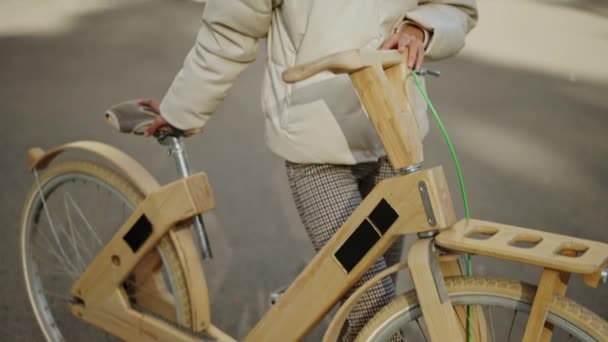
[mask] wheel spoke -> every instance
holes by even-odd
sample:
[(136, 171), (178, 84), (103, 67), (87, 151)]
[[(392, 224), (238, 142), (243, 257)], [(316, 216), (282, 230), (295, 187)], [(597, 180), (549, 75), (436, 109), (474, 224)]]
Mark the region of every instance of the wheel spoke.
[[(477, 277), (465, 278), (455, 277), (444, 280), (451, 303), (459, 318), (457, 328), (462, 331), (465, 327), (464, 312), (467, 306), (473, 306), (475, 314), (474, 319), (483, 324), (474, 324), (475, 329), (481, 329), (471, 336), (475, 342), (481, 338), (488, 341), (520, 341), (524, 333), (537, 287), (516, 280), (502, 279), (491, 277)], [(400, 331), (404, 332), (408, 338), (423, 341), (429, 341), (428, 327), (425, 327), (425, 316), (417, 295), (422, 289), (412, 290), (396, 298), (378, 314), (362, 331), (360, 338), (365, 341), (388, 340), (396, 340), (401, 336)], [(588, 341), (607, 340), (608, 322), (575, 303), (553, 302), (545, 321), (556, 328), (552, 339), (562, 341)]]
[[(62, 262), (57, 263), (53, 263), (48, 261), (44, 258), (35, 258), (36, 265), (37, 264), (45, 267), (41, 268), (45, 271), (40, 271), (40, 267), (38, 267), (38, 273), (43, 274), (52, 274), (59, 275), (68, 276), (72, 279), (76, 279), (78, 277), (78, 273), (76, 271), (70, 270), (66, 268), (58, 268), (66, 266), (60, 263)], [(35, 243), (37, 246), (38, 244), (36, 241)]]
[[(91, 260), (102, 250), (106, 242), (116, 231), (116, 222), (124, 222), (134, 210), (134, 204), (143, 199), (134, 187), (110, 170), (105, 170), (88, 162), (70, 162), (50, 166), (43, 175), (35, 172), (34, 191), (28, 202), (22, 234), (24, 270), (33, 309), (46, 336), (50, 336), (51, 340), (80, 341), (88, 335), (95, 341), (108, 335), (101, 331), (91, 333), (79, 328), (79, 319), (71, 314), (68, 304), (72, 299), (71, 290), (74, 283), (86, 269)], [(155, 302), (162, 300), (180, 310), (183, 301), (166, 284), (126, 282), (132, 288), (128, 292), (129, 297), (141, 296)], [(111, 272), (107, 276), (118, 282), (118, 272)], [(172, 280), (174, 275), (169, 272), (168, 278)], [(157, 281), (168, 281), (163, 278)]]
[(40, 274), (48, 275), (63, 276), (68, 276), (71, 280), (75, 280), (79, 277), (78, 276), (77, 274), (66, 274), (66, 272), (62, 270), (54, 269), (49, 268), (50, 264), (38, 261), (38, 264), (43, 265), (45, 266), (43, 271), (39, 271)]
[(74, 265), (66, 258), (59, 255), (50, 240), (46, 235), (42, 229), (38, 232), (43, 239), (49, 247), (45, 249), (41, 246), (39, 246), (54, 256), (60, 264), (64, 267), (64, 271), (69, 274), (77, 274), (78, 272)]
[(516, 316), (518, 312), (517, 310), (514, 310), (513, 316), (512, 318), (508, 337), (507, 342), (511, 341), (511, 338), (514, 325)]
[(69, 230), (73, 249), (79, 262), (81, 267), (81, 272), (85, 270), (87, 265), (80, 253), (78, 246), (76, 242), (76, 235), (73, 221), (72, 220), (70, 210), (67, 201), (66, 196), (67, 192), (64, 196), (64, 201), (63, 201), (66, 214), (66, 218)]
[(83, 221), (91, 234), (96, 240), (98, 243), (100, 247), (104, 245), (102, 241), (97, 234), (95, 230), (87, 219), (78, 205), (74, 200), (68, 193), (68, 198), (70, 201), (72, 205), (79, 215), (80, 217)]
[[(92, 260), (96, 255), (96, 253), (91, 249), (90, 244), (85, 239), (80, 231), (80, 229), (75, 229), (76, 240), (77, 239), (80, 246), (82, 246), (82, 250), (86, 255), (86, 260)], [(99, 239), (98, 235), (95, 239), (95, 241)], [(87, 265), (89, 264), (85, 262), (85, 270)], [(71, 203), (74, 200), (68, 201)], [(67, 195), (71, 197), (68, 192), (68, 194)], [(72, 205), (70, 204), (70, 205), (68, 207)], [(71, 218), (71, 213), (70, 216)]]
[(50, 226), (51, 227), (51, 231), (59, 249), (61, 254), (65, 259), (66, 262), (70, 264), (69, 259), (60, 241), (59, 237), (57, 233), (47, 205), (46, 200), (41, 188), (37, 171), (34, 169), (34, 173), (37, 184), (38, 190), (43, 206), (43, 208)]
[(43, 291), (45, 295), (49, 295), (54, 298), (59, 299), (60, 299), (67, 302), (71, 301), (72, 298), (69, 296), (64, 295), (66, 294), (61, 294), (51, 291), (45, 289), (44, 291)]
[(490, 319), (490, 327), (492, 339), (492, 341), (496, 341), (495, 336), (494, 326), (493, 322), (492, 311), (492, 307), (488, 305), (487, 304), (488, 310), (488, 311)]

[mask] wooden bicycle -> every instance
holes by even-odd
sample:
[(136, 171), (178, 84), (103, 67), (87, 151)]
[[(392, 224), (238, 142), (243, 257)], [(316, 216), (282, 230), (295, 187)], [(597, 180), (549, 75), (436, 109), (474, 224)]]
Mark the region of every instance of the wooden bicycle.
[[(503, 341), (507, 340), (542, 341), (564, 337), (587, 341), (608, 341), (608, 322), (564, 296), (571, 273), (581, 274), (586, 284), (594, 288), (607, 278), (608, 244), (474, 219), (457, 221), (442, 167), (422, 169), (423, 154), (420, 134), (404, 89), (404, 80), (411, 75), (397, 51), (350, 50), (288, 69), (283, 75), (286, 82), (301, 81), (320, 72), (348, 73), (393, 166), (409, 173), (380, 182), (243, 340), (248, 341), (297, 341), (312, 329), (398, 237), (416, 233), (419, 239), (408, 252), (408, 261), (388, 268), (354, 292), (337, 311), (324, 335), (324, 341), (336, 341), (348, 314), (361, 295), (377, 281), (409, 267), (415, 288), (400, 296), (378, 313), (359, 334), (358, 341), (386, 341), (406, 336), (408, 340), (427, 339), (434, 341)], [(48, 341), (92, 340), (98, 330), (128, 341), (235, 341), (212, 323), (202, 258), (212, 256), (201, 214), (214, 208), (214, 199), (205, 173), (190, 174), (182, 139), (185, 133), (171, 128), (156, 137), (175, 157), (182, 178), (163, 186), (130, 156), (108, 145), (90, 141), (73, 142), (45, 151), (36, 147), (29, 151), (29, 170), (36, 178), (24, 208), (21, 230), (22, 261), (27, 291), (40, 327)], [(484, 255), (544, 268), (537, 286), (506, 279), (463, 276), (458, 258), (465, 253)], [(144, 108), (126, 104), (108, 112), (108, 118), (121, 131), (140, 132), (149, 118)], [(79, 160), (55, 161), (57, 155), (82, 150), (104, 162)], [(521, 313), (525, 317), (516, 323), (515, 316)]]

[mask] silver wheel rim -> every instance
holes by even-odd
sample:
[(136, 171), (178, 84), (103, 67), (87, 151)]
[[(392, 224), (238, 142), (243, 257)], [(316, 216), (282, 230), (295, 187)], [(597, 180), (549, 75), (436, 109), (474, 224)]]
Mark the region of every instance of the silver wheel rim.
[[(399, 332), (401, 328), (409, 323), (417, 320), (422, 317), (422, 312), (418, 303), (403, 308), (394, 314), (375, 330), (366, 341), (388, 341)], [(457, 293), (450, 293), (450, 299), (454, 305), (485, 305), (510, 309), (524, 313), (529, 313), (531, 309), (531, 305), (508, 297), (501, 297), (497, 295)], [(586, 332), (565, 319), (555, 314), (550, 312), (547, 317), (547, 321), (562, 329), (580, 341), (596, 341), (593, 337), (589, 336)]]
[[(39, 190), (27, 202), (27, 211), (28, 215), (23, 223), (21, 239), (22, 263), (27, 291), (35, 316), (43, 333), (48, 341), (66, 341), (49, 306), (49, 302), (45, 293), (38, 265), (33, 255), (30, 240), (33, 229), (37, 224), (34, 219), (36, 215), (42, 215), (43, 208)], [(66, 183), (78, 181), (88, 182), (105, 190), (123, 204), (131, 212), (135, 209), (126, 197), (111, 185), (96, 177), (76, 171), (72, 171), (53, 177), (40, 184), (44, 197), (49, 198), (54, 191)], [(166, 271), (165, 257), (159, 248), (158, 251), (163, 261), (163, 277), (167, 280), (170, 290), (174, 293), (174, 281), (170, 273)], [(176, 296), (175, 304), (178, 322), (180, 322), (181, 304)]]

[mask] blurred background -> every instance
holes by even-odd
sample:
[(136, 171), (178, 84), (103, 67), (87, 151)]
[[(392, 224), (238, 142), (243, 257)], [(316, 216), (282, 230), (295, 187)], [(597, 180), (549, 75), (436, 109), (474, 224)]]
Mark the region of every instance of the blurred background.
[[(443, 72), (440, 79), (427, 79), (430, 94), (453, 139), (461, 161), (473, 217), (561, 233), (608, 242), (608, 66), (608, 2), (602, 0), (479, 0), (480, 22), (468, 38), (466, 49), (455, 57), (428, 65)], [(160, 99), (180, 67), (199, 27), (203, 4), (195, 2), (171, 0), (4, 0), (0, 1), (0, 113), (5, 131), (0, 137), (1, 206), (0, 219), (5, 231), (0, 256), (0, 305), (0, 341), (39, 341), (43, 340), (25, 294), (20, 265), (18, 227), (23, 201), (34, 179), (26, 170), (26, 150), (33, 146), (48, 148), (74, 140), (89, 139), (110, 143), (132, 155), (164, 183), (177, 177), (171, 158), (151, 139), (120, 135), (104, 123), (102, 114), (107, 107), (126, 99), (148, 97)], [(287, 185), (283, 161), (271, 154), (264, 144), (259, 92), (265, 52), (262, 46), (257, 62), (244, 72), (203, 133), (187, 140), (193, 168), (208, 172), (218, 207), (208, 218), (209, 234), (216, 258), (205, 264), (212, 301), (212, 315), (214, 323), (235, 337), (243, 337), (268, 308), (268, 295), (275, 289), (290, 282), (313, 255), (312, 247), (300, 222)], [(453, 165), (439, 131), (433, 124), (425, 143), (426, 166), (445, 165), (459, 217), (464, 217)], [(608, 286), (591, 291), (575, 276), (567, 294), (608, 319)], [(475, 273), (506, 275), (535, 283), (540, 273), (538, 269), (474, 258)], [(408, 277), (401, 277), (400, 289), (408, 287)], [(318, 340), (321, 329), (316, 329), (308, 339)]]

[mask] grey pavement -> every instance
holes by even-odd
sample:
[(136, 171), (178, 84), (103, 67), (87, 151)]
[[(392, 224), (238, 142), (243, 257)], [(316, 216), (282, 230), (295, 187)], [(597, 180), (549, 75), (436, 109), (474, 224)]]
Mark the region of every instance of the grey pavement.
[[(153, 0), (149, 1), (126, 1), (116, 6), (96, 9), (75, 17), (67, 28), (49, 33), (0, 33), (0, 113), (5, 131), (0, 136), (1, 203), (0, 218), (5, 234), (0, 252), (0, 278), (4, 289), (0, 295), (1, 341), (42, 341), (24, 291), (19, 256), (18, 224), (23, 201), (33, 179), (25, 170), (26, 150), (34, 145), (47, 148), (73, 140), (90, 139), (110, 143), (131, 154), (164, 183), (176, 177), (172, 161), (153, 140), (120, 135), (103, 123), (102, 111), (110, 105), (128, 98), (161, 97), (178, 69), (198, 29), (201, 5), (189, 2)], [(550, 73), (464, 55), (430, 65), (443, 71), (441, 79), (428, 80), (430, 94), (455, 143), (463, 169), (473, 217), (556, 232), (608, 242), (608, 138), (608, 79), (571, 79)], [(244, 72), (202, 134), (187, 140), (192, 165), (208, 173), (218, 207), (207, 219), (216, 258), (205, 265), (210, 288), (213, 322), (233, 336), (242, 337), (266, 311), (269, 292), (293, 279), (314, 253), (295, 210), (285, 177), (283, 161), (270, 153), (264, 145), (259, 93), (264, 56), (263, 48), (257, 62)], [(434, 124), (425, 142), (426, 167), (444, 164), (459, 217), (463, 216), (454, 168), (438, 128)], [(540, 269), (475, 257), (475, 273), (509, 276), (535, 283)], [(608, 285), (592, 291), (575, 276), (567, 294), (608, 319)], [(322, 329), (317, 329), (308, 340), (318, 340)], [(406, 288), (408, 279), (403, 279), (400, 288)]]

